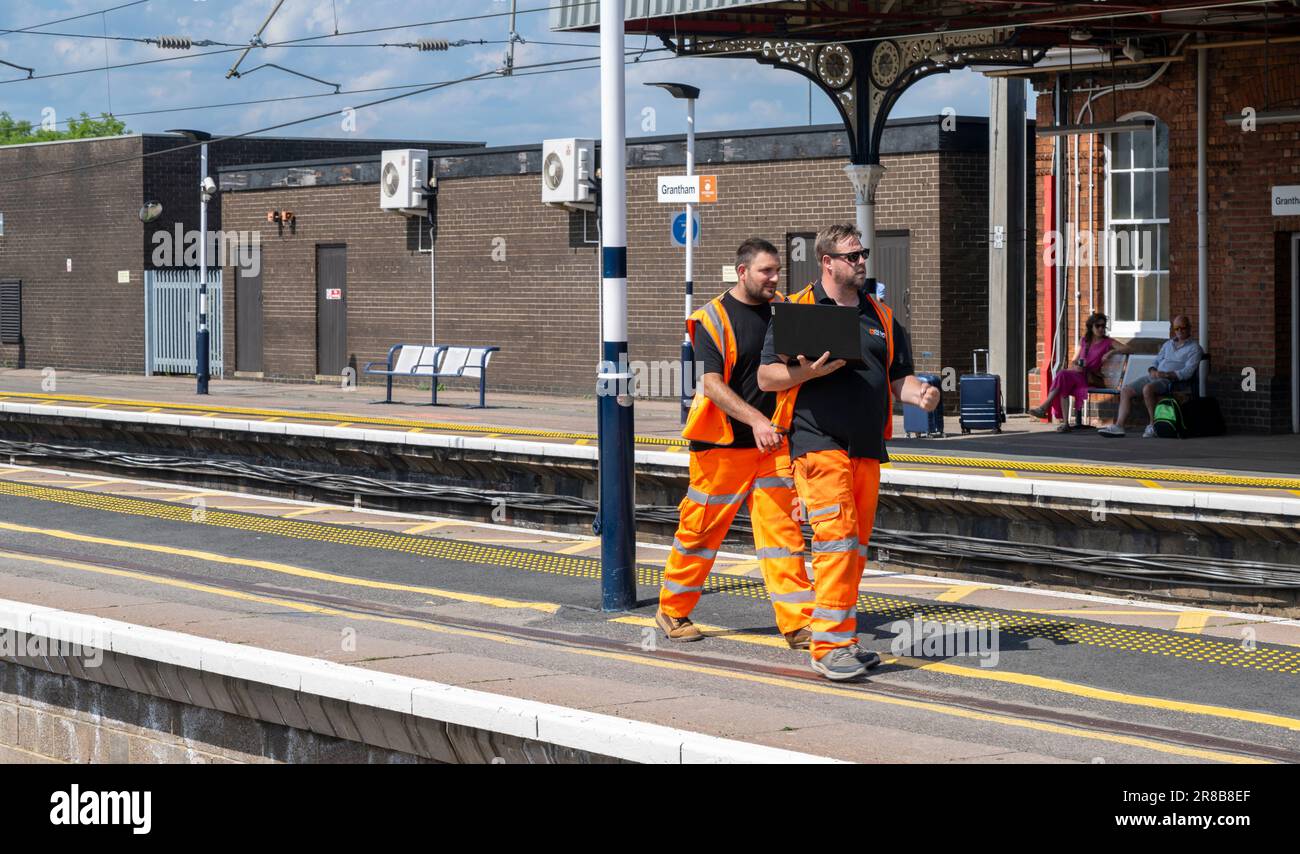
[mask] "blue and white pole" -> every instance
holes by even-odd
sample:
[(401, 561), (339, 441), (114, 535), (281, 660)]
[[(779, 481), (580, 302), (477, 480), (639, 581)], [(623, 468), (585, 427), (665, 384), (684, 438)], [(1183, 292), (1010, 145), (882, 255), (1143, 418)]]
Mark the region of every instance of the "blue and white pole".
[(209, 195), (204, 185), (208, 176), (208, 146), (205, 141), (200, 148), (200, 247), (199, 254), (200, 276), (199, 299), (199, 321), (196, 344), (196, 361), (197, 394), (204, 395), (209, 394), (210, 362), (210, 334), (207, 317), (208, 285), (208, 262), (207, 255), (208, 237), (207, 218)]
[(627, 275), (624, 26), (624, 0), (601, 0), (600, 40), (601, 68), (602, 311), (602, 357), (598, 377), (598, 458), (600, 495), (599, 522), (601, 539), (602, 611), (623, 611), (635, 607), (634, 447), (632, 385), (627, 342)]
[[(686, 206), (685, 249), (685, 319), (689, 319), (693, 311), (694, 231), (694, 205), (689, 202)], [(695, 376), (693, 346), (688, 332), (684, 336), (681, 355), (682, 366), (681, 424), (685, 424), (694, 392)], [(695, 142), (695, 97), (687, 97), (686, 175), (694, 176)], [(698, 89), (694, 94), (698, 97)]]

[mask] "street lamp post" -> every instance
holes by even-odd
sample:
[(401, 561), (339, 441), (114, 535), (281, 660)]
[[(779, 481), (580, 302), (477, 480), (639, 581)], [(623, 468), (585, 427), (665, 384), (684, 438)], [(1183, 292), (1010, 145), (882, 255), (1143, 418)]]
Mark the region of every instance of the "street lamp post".
[(181, 134), (191, 141), (200, 143), (200, 243), (199, 254), (200, 278), (198, 316), (199, 321), (196, 339), (196, 364), (197, 394), (207, 396), (210, 376), (210, 335), (207, 319), (208, 279), (207, 249), (208, 241), (207, 215), (208, 203), (216, 188), (208, 174), (208, 143), (212, 136), (204, 131), (177, 129), (168, 132)]
[[(645, 83), (645, 85), (666, 89), (674, 98), (686, 100), (687, 133), (686, 138), (686, 176), (694, 176), (695, 142), (695, 103), (700, 93), (699, 88), (688, 84), (664, 82)], [(693, 311), (693, 275), (695, 230), (694, 225), (694, 204), (687, 202), (685, 212), (686, 217), (685, 234), (685, 299), (684, 303), (685, 319), (689, 319)], [(685, 332), (681, 349), (681, 366), (682, 380), (680, 421), (685, 424), (693, 396), (695, 383), (693, 346), (689, 334)]]

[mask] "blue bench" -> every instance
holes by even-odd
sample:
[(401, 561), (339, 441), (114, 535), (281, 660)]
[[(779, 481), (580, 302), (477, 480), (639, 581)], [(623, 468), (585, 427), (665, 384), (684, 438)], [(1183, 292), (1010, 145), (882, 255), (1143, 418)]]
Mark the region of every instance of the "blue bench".
[[(394, 403), (392, 397), (393, 377), (435, 377), (440, 359), (448, 348), (434, 345), (422, 345), (399, 343), (390, 348), (386, 361), (381, 362), (377, 361), (368, 362), (363, 368), (363, 374), (387, 376), (387, 392), (385, 400), (375, 402), (389, 404)], [(433, 382), (436, 397), (436, 381)]]
[(485, 408), (485, 387), (487, 367), (493, 353), (499, 351), (499, 347), (494, 346), (478, 347), (464, 347), (453, 346), (444, 348), (441, 359), (437, 364), (437, 369), (433, 376), (432, 404), (437, 406), (437, 378), (469, 377), (478, 379), (479, 389), (479, 406), (469, 408)]
[(395, 344), (390, 349), (386, 360), (369, 362), (362, 368), (365, 375), (385, 376), (387, 380), (386, 400), (376, 403), (393, 403), (392, 386), (394, 377), (411, 377), (428, 378), (431, 383), (431, 405), (437, 405), (438, 380), (453, 378), (477, 378), (479, 387), (479, 404), (476, 408), (485, 408), (486, 371), (492, 355), (501, 348), (495, 346), (475, 347), (405, 344)]

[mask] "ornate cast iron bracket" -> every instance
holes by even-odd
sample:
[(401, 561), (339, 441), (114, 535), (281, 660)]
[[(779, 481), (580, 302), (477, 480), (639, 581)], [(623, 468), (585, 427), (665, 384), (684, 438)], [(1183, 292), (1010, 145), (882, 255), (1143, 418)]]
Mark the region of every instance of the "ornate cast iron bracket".
[(850, 135), (853, 164), (879, 163), (881, 133), (890, 111), (906, 89), (925, 77), (972, 65), (1032, 65), (1043, 57), (1044, 49), (1014, 46), (1014, 29), (1008, 29), (948, 35), (942, 33), (904, 39), (841, 43), (796, 41), (785, 39), (733, 39), (689, 37), (676, 41), (664, 36), (663, 43), (679, 55), (738, 57), (793, 71), (811, 80), (832, 98)]

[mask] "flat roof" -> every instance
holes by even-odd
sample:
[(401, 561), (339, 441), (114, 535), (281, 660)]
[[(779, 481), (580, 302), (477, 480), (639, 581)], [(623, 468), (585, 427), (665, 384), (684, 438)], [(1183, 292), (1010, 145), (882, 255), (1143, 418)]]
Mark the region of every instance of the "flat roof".
[[(759, 129), (703, 132), (696, 135), (696, 169), (719, 164), (849, 157), (849, 137), (840, 123)], [(220, 166), (217, 170), (223, 190), (231, 191), (378, 182), (379, 153), (268, 163)], [(988, 118), (976, 116), (954, 116), (955, 128), (944, 130), (945, 115), (894, 119), (887, 122), (882, 147), (884, 156), (929, 152), (988, 151)], [(434, 151), (432, 159), (437, 176), (443, 179), (538, 173), (541, 169), (541, 143), (521, 145), (465, 148)], [(628, 138), (628, 165), (633, 168), (681, 166), (685, 161), (685, 134)]]

